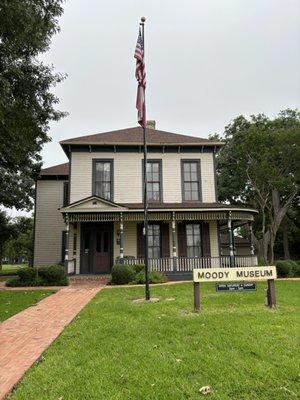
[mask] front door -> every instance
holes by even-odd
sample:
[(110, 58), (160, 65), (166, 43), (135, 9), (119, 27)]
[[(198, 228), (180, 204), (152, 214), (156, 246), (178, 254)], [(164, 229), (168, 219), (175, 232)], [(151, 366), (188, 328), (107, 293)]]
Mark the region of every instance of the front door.
[(81, 273), (86, 274), (90, 273), (93, 274), (110, 273), (112, 264), (112, 250), (113, 245), (112, 232), (112, 224), (98, 223), (100, 224), (88, 224), (82, 227), (82, 242)]

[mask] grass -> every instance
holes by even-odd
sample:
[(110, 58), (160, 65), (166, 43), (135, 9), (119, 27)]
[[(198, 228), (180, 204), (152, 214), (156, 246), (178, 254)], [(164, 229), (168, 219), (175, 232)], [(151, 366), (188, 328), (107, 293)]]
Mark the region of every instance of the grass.
[(35, 304), (42, 299), (49, 295), (53, 293), (53, 291), (40, 290), (30, 291), (8, 291), (2, 290), (0, 293), (0, 321), (3, 321), (7, 319), (28, 307)]
[(257, 292), (245, 293), (217, 293), (211, 284), (201, 285), (203, 308), (200, 314), (193, 313), (193, 289), (191, 283), (151, 287), (152, 295), (161, 299), (157, 304), (134, 303), (133, 299), (143, 296), (143, 288), (115, 288), (102, 290), (64, 331), (51, 347), (44, 354), (43, 361), (35, 366), (27, 373), (14, 394), (9, 398), (15, 400), (58, 400), (96, 399), (123, 400), (165, 400), (200, 399), (204, 397), (198, 390), (203, 386), (209, 385), (214, 392), (207, 397), (211, 400), (251, 400), (296, 399), (299, 392), (299, 371), (297, 367), (298, 355), (297, 340), (299, 336), (299, 281), (278, 281), (276, 285), (278, 305), (277, 310), (270, 310), (264, 306), (264, 283), (259, 283)]
[(8, 275), (16, 273), (18, 269), (28, 267), (28, 265), (26, 264), (4, 264), (3, 263), (2, 268), (0, 271), (0, 276), (3, 275)]

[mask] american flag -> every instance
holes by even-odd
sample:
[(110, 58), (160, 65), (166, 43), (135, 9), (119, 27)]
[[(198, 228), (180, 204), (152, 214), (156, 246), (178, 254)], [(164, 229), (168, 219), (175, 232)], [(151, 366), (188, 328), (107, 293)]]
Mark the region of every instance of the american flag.
[(146, 77), (145, 67), (144, 60), (144, 48), (142, 34), (140, 28), (139, 31), (134, 57), (136, 60), (136, 67), (135, 74), (138, 84), (136, 102), (136, 107), (138, 111), (138, 121), (141, 126), (145, 128), (146, 126), (146, 116), (145, 99)]

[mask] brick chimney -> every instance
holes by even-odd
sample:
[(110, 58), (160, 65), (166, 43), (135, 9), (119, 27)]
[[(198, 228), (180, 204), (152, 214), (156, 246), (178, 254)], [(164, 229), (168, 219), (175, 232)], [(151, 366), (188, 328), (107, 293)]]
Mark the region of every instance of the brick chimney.
[(156, 128), (156, 121), (154, 120), (148, 120), (146, 123), (146, 128), (155, 130)]

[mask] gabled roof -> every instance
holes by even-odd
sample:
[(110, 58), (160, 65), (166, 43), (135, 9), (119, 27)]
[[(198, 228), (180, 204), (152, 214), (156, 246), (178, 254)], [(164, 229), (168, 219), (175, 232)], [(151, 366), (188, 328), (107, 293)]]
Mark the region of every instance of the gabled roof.
[[(140, 127), (133, 127), (119, 130), (78, 137), (60, 141), (61, 146), (74, 144), (97, 145), (118, 145), (116, 144), (125, 145), (143, 145), (143, 129)], [(215, 146), (222, 146), (223, 142), (192, 136), (162, 131), (155, 129), (147, 129), (147, 143), (150, 145), (192, 145)]]
[(69, 175), (69, 163), (62, 163), (64, 164), (59, 164), (54, 166), (42, 169), (40, 173), (41, 176), (58, 176), (62, 175), (65, 176)]
[(92, 195), (74, 202), (60, 209), (61, 212), (90, 212), (99, 211), (97, 212), (103, 211), (107, 212), (108, 211), (122, 211), (127, 209), (121, 205), (114, 202), (95, 195)]

